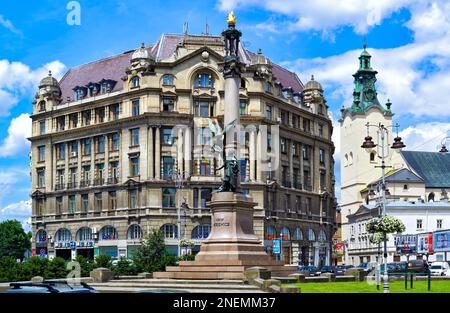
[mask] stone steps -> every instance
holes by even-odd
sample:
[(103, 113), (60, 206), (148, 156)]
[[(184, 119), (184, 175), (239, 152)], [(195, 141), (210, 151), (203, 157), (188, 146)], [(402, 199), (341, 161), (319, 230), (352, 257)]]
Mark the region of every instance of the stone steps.
[(181, 293), (215, 293), (219, 294), (228, 293), (244, 293), (242, 294), (249, 293), (266, 293), (259, 289), (252, 290), (230, 289), (209, 289), (209, 290), (194, 288), (185, 289), (177, 288), (172, 289), (166, 288), (133, 288), (123, 287), (119, 288), (115, 287), (105, 287), (102, 286), (94, 288), (102, 293), (133, 293), (148, 292), (152, 291), (156, 293), (162, 289), (167, 290), (179, 291)]

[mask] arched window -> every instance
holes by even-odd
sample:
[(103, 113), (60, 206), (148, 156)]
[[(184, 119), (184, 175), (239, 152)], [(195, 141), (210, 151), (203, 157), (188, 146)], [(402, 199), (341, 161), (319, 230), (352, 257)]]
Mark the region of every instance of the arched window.
[(290, 240), (291, 237), (289, 228), (288, 228), (285, 226), (284, 226), (281, 228), (280, 235), (283, 241), (284, 240)]
[(127, 235), (127, 239), (132, 239), (130, 240), (139, 239), (143, 237), (143, 233), (141, 227), (137, 224), (133, 224), (128, 228)]
[(100, 231), (100, 240), (117, 240), (118, 238), (118, 234), (116, 229), (112, 226), (104, 226)]
[(140, 78), (137, 76), (136, 76), (132, 78), (131, 81), (132, 87), (139, 87), (140, 85)]
[(266, 236), (266, 240), (272, 240), (276, 238), (277, 236), (277, 232), (275, 226), (271, 225), (269, 225), (268, 227), (267, 225)]
[(76, 235), (76, 239), (79, 241), (92, 240), (92, 229), (88, 227), (83, 227), (79, 229)]
[(39, 102), (39, 107), (38, 105), (39, 112), (43, 112), (46, 111), (46, 102), (43, 100)]
[(58, 242), (64, 242), (71, 241), (72, 239), (71, 233), (68, 229), (64, 228), (62, 228), (58, 230), (55, 235), (55, 241)]
[(162, 85), (173, 86), (174, 84), (174, 76), (170, 74), (165, 74), (162, 79)]
[(294, 236), (294, 240), (303, 240), (303, 233), (300, 227), (298, 227), (295, 229)]
[(48, 238), (47, 236), (47, 232), (44, 230), (42, 229), (38, 231), (36, 235), (36, 242), (40, 243), (47, 242)]
[(326, 242), (327, 240), (325, 231), (322, 228), (319, 233), (318, 241), (321, 242)]
[(175, 239), (178, 238), (177, 227), (175, 224), (164, 224), (160, 229), (163, 234), (165, 238), (171, 239)]
[(428, 202), (434, 202), (435, 196), (434, 192), (431, 192), (428, 196)]
[(311, 241), (315, 241), (315, 231), (314, 233), (313, 229), (309, 228), (308, 231), (308, 240)]
[(207, 224), (203, 224), (195, 227), (192, 231), (191, 238), (194, 239), (199, 239), (206, 238), (209, 236), (211, 229), (211, 225)]
[(198, 88), (214, 88), (214, 79), (211, 74), (202, 73), (201, 75), (200, 73), (195, 81), (195, 87)]

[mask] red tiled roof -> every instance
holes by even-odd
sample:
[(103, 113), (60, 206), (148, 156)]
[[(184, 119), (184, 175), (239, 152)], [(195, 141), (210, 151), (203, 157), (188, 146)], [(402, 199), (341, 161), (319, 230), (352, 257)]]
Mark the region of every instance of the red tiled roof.
[[(69, 97), (72, 102), (74, 98), (74, 93), (73, 88), (77, 86), (85, 86), (92, 82), (96, 83), (104, 79), (110, 79), (117, 82), (112, 91), (113, 92), (118, 91), (123, 89), (123, 82), (121, 78), (125, 75), (124, 69), (129, 66), (131, 57), (134, 50), (96, 61), (70, 69), (60, 80), (60, 86), (62, 94), (63, 103), (66, 103)], [(157, 62), (167, 59), (175, 52), (177, 47), (182, 42), (184, 35), (163, 34), (159, 41), (154, 45), (147, 47), (149, 54), (153, 56)], [(301, 92), (303, 89), (303, 85), (296, 74), (276, 64), (272, 63), (273, 66), (272, 71), (278, 81), (285, 87), (292, 87), (295, 92)], [(245, 50), (246, 55), (242, 57), (243, 61), (251, 59), (257, 54)]]

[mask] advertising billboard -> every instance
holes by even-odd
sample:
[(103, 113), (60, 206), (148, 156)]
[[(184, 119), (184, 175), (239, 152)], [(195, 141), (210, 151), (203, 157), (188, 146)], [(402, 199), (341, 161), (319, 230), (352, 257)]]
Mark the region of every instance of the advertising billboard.
[(417, 249), (417, 253), (420, 254), (433, 254), (433, 233), (423, 233), (417, 235), (417, 242), (418, 244)]
[(433, 233), (433, 248), (434, 252), (445, 252), (450, 251), (450, 230), (445, 230), (441, 231), (437, 231)]
[(395, 244), (397, 253), (401, 255), (408, 254), (416, 254), (417, 252), (417, 235), (398, 235), (394, 237)]

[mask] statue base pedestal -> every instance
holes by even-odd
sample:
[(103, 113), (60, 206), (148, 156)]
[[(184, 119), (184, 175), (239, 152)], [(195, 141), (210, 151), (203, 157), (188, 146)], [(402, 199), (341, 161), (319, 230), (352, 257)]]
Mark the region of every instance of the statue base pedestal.
[(153, 273), (153, 278), (198, 279), (244, 279), (244, 271), (248, 268), (257, 266), (266, 268), (275, 276), (286, 276), (297, 271), (297, 266), (285, 266), (282, 262), (274, 260), (266, 254), (259, 238), (253, 232), (253, 208), (256, 204), (252, 199), (241, 194), (230, 192), (213, 193), (209, 207), (211, 207), (211, 232), (209, 237), (203, 241), (201, 248), (194, 261), (181, 261), (179, 266), (170, 266), (166, 268), (166, 272), (159, 272)]

